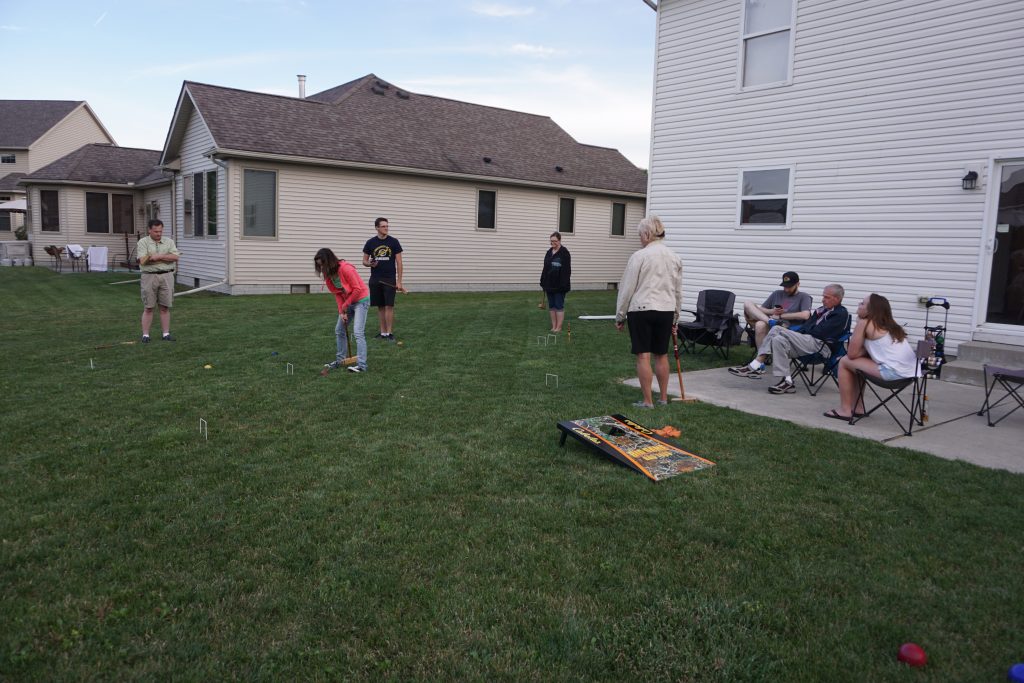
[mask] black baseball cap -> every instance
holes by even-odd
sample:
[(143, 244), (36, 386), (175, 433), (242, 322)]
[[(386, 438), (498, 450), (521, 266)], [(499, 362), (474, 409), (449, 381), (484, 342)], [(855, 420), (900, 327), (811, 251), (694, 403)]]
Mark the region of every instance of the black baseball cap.
[(800, 279), (798, 273), (791, 271), (787, 271), (782, 277), (782, 281), (780, 286), (785, 287), (789, 287), (799, 283)]

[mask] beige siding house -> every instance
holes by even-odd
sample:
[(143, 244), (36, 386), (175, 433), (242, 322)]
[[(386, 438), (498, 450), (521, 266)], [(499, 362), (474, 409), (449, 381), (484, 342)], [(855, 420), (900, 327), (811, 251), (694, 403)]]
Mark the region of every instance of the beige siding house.
[(118, 147), (106, 144), (89, 144), (22, 178), (20, 183), (27, 190), (29, 239), (34, 243), (34, 258), (46, 260), (42, 247), (72, 245), (108, 247), (107, 266), (117, 266), (134, 256), (135, 243), (145, 232), (146, 224), (150, 217), (162, 218), (169, 230), (173, 229), (172, 215), (171, 175), (157, 168), (160, 151)]
[[(22, 177), (43, 167), (88, 143), (114, 143), (113, 139), (85, 101), (0, 100), (0, 202), (26, 199), (25, 189), (18, 184)], [(13, 232), (22, 226), (22, 214), (0, 210), (0, 241), (13, 238)]]
[(618, 280), (629, 254), (640, 246), (633, 230), (645, 211), (646, 175), (615, 150), (577, 143), (549, 118), (407, 92), (372, 75), (307, 98), (275, 96), (189, 82), (184, 83), (160, 163), (174, 171), (175, 238), (184, 256), (179, 266), (179, 282), (234, 294), (318, 291), (311, 256), (321, 247), (330, 247), (342, 258), (358, 264), (377, 215), (387, 217), (404, 250), (405, 285), (418, 290), (536, 289), (549, 234), (561, 228), (564, 244), (573, 254), (573, 288), (604, 288)]

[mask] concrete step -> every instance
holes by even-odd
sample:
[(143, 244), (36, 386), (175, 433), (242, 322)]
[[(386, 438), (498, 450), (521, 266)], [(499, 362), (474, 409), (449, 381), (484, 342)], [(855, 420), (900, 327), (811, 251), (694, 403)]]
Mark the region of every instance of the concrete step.
[(1024, 368), (1024, 347), (988, 342), (971, 341), (959, 344), (957, 358), (961, 360), (1012, 368)]
[[(941, 372), (941, 379), (944, 381), (975, 386), (984, 386), (984, 376), (983, 363), (975, 361), (965, 360), (958, 357), (957, 359), (944, 365)], [(962, 344), (959, 349), (963, 349), (964, 345)]]

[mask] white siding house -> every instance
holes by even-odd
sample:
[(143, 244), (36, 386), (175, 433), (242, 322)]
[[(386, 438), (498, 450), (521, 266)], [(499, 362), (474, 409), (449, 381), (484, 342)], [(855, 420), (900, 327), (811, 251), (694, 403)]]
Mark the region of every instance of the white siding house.
[[(921, 297), (948, 297), (951, 351), (970, 339), (1024, 345), (1024, 139), (1020, 134), (1024, 100), (1024, 3), (1016, 0), (932, 0), (662, 0), (658, 5), (657, 42), (648, 207), (669, 225), (668, 241), (684, 258), (684, 291), (691, 305), (702, 288), (735, 290), (738, 299), (763, 299), (787, 269), (800, 272), (804, 289), (819, 303), (822, 286), (834, 281), (845, 286), (850, 308), (867, 293), (877, 292), (891, 299), (896, 317), (917, 338), (926, 319)], [(964, 189), (964, 177), (976, 173), (976, 188)]]
[[(318, 291), (321, 284), (313, 271), (312, 258), (318, 248), (329, 247), (346, 260), (358, 264), (376, 217), (385, 216), (404, 249), (405, 285), (414, 290), (484, 290), (537, 288), (549, 234), (560, 227), (560, 207), (572, 206), (571, 230), (562, 241), (573, 255), (573, 288), (605, 288), (617, 281), (631, 252), (640, 246), (633, 229), (645, 213), (646, 174), (614, 150), (579, 144), (548, 118), (409, 93), (371, 75), (308, 98), (290, 98), (185, 82), (163, 152), (163, 165), (174, 170), (175, 237), (182, 252), (178, 281), (233, 294)], [(493, 208), (493, 223), (477, 214), (482, 204)]]

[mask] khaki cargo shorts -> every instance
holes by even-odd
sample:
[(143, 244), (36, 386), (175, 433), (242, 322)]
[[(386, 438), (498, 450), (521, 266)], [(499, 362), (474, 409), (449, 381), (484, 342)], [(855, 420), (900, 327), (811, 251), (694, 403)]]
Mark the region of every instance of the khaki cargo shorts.
[(155, 308), (157, 305), (168, 308), (172, 307), (175, 278), (173, 271), (164, 273), (141, 273), (141, 295), (144, 308), (149, 309)]

